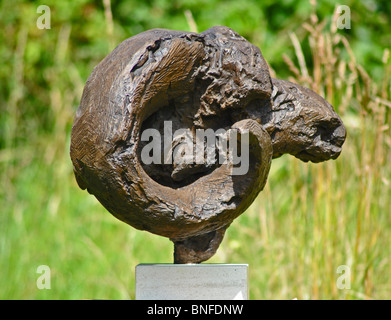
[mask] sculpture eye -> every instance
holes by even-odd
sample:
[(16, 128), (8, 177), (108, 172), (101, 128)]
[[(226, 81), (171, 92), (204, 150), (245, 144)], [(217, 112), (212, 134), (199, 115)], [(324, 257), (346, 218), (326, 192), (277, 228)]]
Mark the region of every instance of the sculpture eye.
[(288, 102), (284, 104), (284, 109), (285, 109), (290, 112), (295, 110), (295, 106), (293, 102), (291, 101)]

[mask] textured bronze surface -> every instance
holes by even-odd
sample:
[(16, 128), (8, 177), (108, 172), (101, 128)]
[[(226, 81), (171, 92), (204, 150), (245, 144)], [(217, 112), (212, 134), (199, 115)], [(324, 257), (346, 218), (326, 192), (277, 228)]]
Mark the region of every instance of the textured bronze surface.
[[(233, 220), (246, 210), (265, 185), (272, 159), (288, 153), (304, 161), (318, 162), (338, 158), (346, 133), (342, 122), (329, 103), (311, 90), (289, 82), (270, 78), (268, 66), (259, 49), (229, 28), (218, 25), (199, 34), (172, 30), (156, 29), (141, 33), (124, 41), (95, 68), (87, 82), (75, 117), (71, 138), (71, 156), (77, 181), (80, 187), (93, 194), (111, 214), (135, 228), (170, 238), (175, 246), (174, 263), (197, 263), (209, 259), (217, 250), (227, 228)], [(216, 165), (145, 164), (140, 160), (141, 149), (148, 143), (139, 139), (144, 130), (153, 128), (164, 135), (164, 122), (170, 120), (174, 131), (183, 127), (193, 132), (197, 129), (234, 130), (238, 132), (238, 142), (242, 132), (249, 132), (249, 170), (244, 175), (232, 175), (232, 162)]]

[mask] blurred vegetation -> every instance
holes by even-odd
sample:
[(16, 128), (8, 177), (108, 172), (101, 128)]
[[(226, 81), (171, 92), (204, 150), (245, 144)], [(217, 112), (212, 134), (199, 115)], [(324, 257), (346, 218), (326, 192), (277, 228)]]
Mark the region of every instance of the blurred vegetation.
[[(161, 0), (110, 0), (38, 1), (0, 1), (0, 181), (0, 299), (81, 299), (88, 298), (121, 299), (134, 298), (134, 267), (139, 263), (168, 263), (172, 261), (172, 244), (166, 239), (133, 229), (109, 215), (94, 198), (78, 188), (75, 182), (69, 157), (69, 144), (71, 125), (86, 81), (93, 68), (122, 40), (150, 28), (161, 28), (202, 31), (214, 25), (227, 25), (260, 47), (275, 76), (308, 85), (324, 96), (334, 105), (347, 127), (348, 136), (342, 155), (338, 160), (316, 165), (302, 163), (291, 157), (285, 156), (274, 161), (267, 185), (254, 204), (230, 227), (219, 251), (209, 262), (250, 263), (250, 294), (252, 299), (384, 299), (391, 297), (391, 197), (390, 186), (391, 180), (390, 87), (391, 1), (344, 1), (351, 9), (351, 29), (338, 30), (335, 25), (337, 1), (245, 0), (240, 1), (202, 0), (181, 1)], [(51, 269), (51, 290), (39, 290), (36, 285), (38, 265), (48, 265)], [(51, 10), (51, 30), (41, 30), (36, 27), (38, 5), (48, 5)], [(336, 285), (339, 275), (336, 268), (341, 265), (351, 266), (351, 290), (339, 290)]]

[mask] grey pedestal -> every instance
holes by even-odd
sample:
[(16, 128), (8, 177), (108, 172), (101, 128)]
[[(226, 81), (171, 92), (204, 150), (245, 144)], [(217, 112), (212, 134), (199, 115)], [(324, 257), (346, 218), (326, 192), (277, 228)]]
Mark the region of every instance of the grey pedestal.
[(248, 264), (141, 264), (136, 266), (136, 300), (248, 300)]

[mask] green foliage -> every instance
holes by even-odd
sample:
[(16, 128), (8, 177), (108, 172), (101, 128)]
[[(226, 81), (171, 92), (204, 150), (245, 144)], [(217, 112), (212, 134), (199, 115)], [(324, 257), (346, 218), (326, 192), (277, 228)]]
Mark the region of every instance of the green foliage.
[[(1, 181), (0, 196), (0, 299), (80, 299), (87, 298), (120, 299), (134, 298), (134, 267), (139, 263), (166, 263), (172, 261), (172, 244), (166, 239), (133, 229), (109, 215), (94, 198), (78, 188), (73, 175), (69, 154), (70, 130), (85, 82), (94, 67), (121, 41), (140, 32), (153, 28), (191, 30), (191, 24), (184, 12), (190, 10), (199, 32), (215, 25), (227, 25), (260, 47), (276, 76), (307, 84), (331, 101), (347, 125), (348, 136), (342, 155), (338, 160), (319, 165), (304, 164), (288, 156), (274, 161), (267, 185), (256, 201), (229, 229), (220, 250), (209, 262), (250, 263), (250, 293), (252, 299), (266, 298), (337, 299), (389, 298), (391, 289), (390, 247), (389, 240), (391, 236), (390, 195), (391, 171), (388, 164), (391, 160), (390, 108), (391, 104), (390, 80), (391, 68), (386, 49), (391, 42), (391, 3), (387, 1), (345, 1), (351, 10), (351, 30), (333, 30), (333, 14), (338, 1), (318, 1), (315, 8), (307, 1), (245, 0), (241, 1), (201, 0), (180, 1), (176, 0), (111, 0), (111, 10), (105, 7), (105, 1), (91, 0), (57, 1), (0, 1), (0, 177)], [(350, 265), (352, 270), (352, 290), (341, 290), (336, 287), (338, 265)], [(38, 290), (36, 284), (38, 265), (49, 265), (52, 273), (51, 290)], [(51, 8), (51, 30), (41, 30), (36, 27), (37, 7), (43, 3)], [(294, 34), (299, 40), (300, 48), (293, 46)]]

